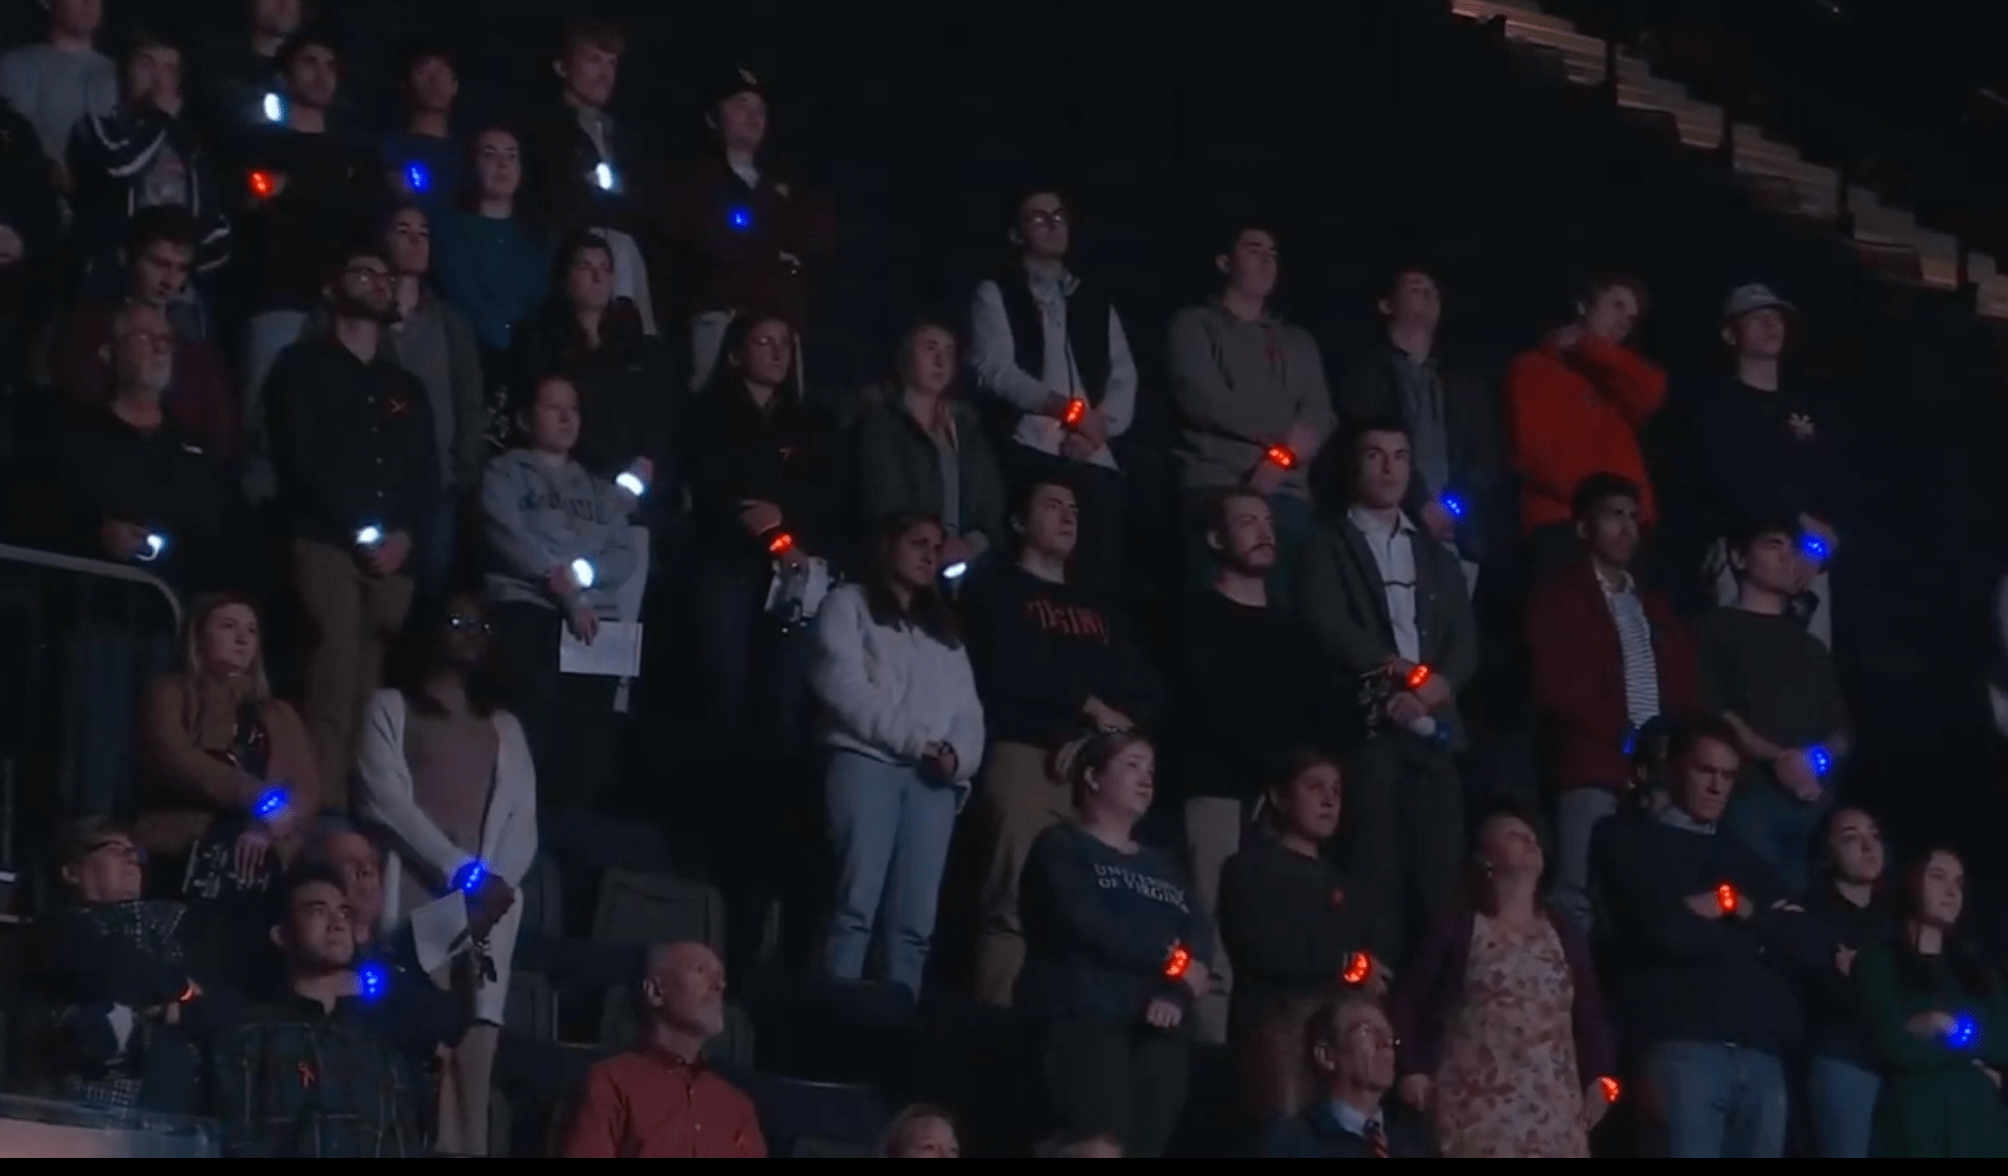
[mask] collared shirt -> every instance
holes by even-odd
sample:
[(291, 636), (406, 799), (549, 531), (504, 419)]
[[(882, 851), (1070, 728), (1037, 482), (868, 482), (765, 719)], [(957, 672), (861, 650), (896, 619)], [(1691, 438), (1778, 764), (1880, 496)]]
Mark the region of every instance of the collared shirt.
[(1697, 820), (1675, 805), (1669, 803), (1654, 814), (1663, 824), (1681, 830), (1708, 835), (1716, 834), (1718, 826), (1714, 823)]
[(766, 1147), (751, 1099), (701, 1063), (692, 1063), (655, 1047), (645, 1046), (594, 1064), (561, 1154), (565, 1158), (766, 1158)]
[(1394, 644), (1400, 657), (1414, 663), (1422, 663), (1416, 587), (1417, 568), (1413, 545), (1416, 529), (1405, 515), (1397, 512), (1391, 529), (1371, 512), (1355, 505), (1348, 512), (1348, 519), (1364, 538), (1381, 577)]
[(1652, 627), (1634, 579), (1627, 571), (1618, 584), (1612, 585), (1599, 570), (1597, 576), (1606, 604), (1610, 608), (1619, 639), (1628, 722), (1638, 726), (1659, 715), (1661, 709)]
[(418, 534), (442, 483), (439, 456), (434, 440), (433, 416), (425, 389), (416, 377), (381, 354), (365, 364), (331, 335), (298, 342), (282, 353), (267, 382), (273, 457), (294, 535), (349, 548), (358, 529), (371, 524), (385, 531)]
[(361, 1003), (350, 997), (338, 1001), (331, 1012), (317, 1001), (294, 997), (285, 1006), (258, 1013), (215, 1045), (216, 1099), (228, 1156), (235, 1158), (403, 1158), (424, 1153), (419, 1124), (422, 1094), (399, 1051), (368, 1026)]
[(1376, 1126), (1384, 1127), (1383, 1117), (1378, 1108), (1371, 1116), (1338, 1099), (1331, 1099), (1327, 1106), (1337, 1126), (1345, 1132), (1365, 1138), (1369, 1130)]

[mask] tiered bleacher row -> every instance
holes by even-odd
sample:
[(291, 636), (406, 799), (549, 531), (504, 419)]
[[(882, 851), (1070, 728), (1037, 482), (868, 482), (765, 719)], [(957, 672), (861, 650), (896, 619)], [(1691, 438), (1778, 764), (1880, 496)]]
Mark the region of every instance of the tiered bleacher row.
[[(2008, 1146), (1996, 1041), (2008, 1041), (2008, 903), (1999, 902), (2001, 626), (2004, 237), (1983, 179), (1942, 184), (1910, 121), (1857, 119), (1818, 74), (1770, 57), (1735, 9), (1496, 0), (1362, 0), (1325, 14), (1246, 10), (1198, 21), (1049, 4), (987, 12), (604, 7), (602, 24), (535, 0), (451, 4), (105, 1), (106, 75), (61, 45), (99, 0), (53, 0), (5, 14), (0, 141), (0, 436), (10, 480), (0, 537), (0, 1059), (0, 1155), (955, 1155), (2000, 1155)], [(1764, 313), (1785, 325), (1786, 430), (1838, 476), (1759, 467), (1761, 510), (1720, 511), (1723, 389), (1754, 395), (1742, 322)], [(1612, 352), (1653, 403), (1589, 455), (1529, 360), (1613, 396)], [(1717, 1079), (1764, 1106), (1710, 1137), (1678, 1091)], [(175, 52), (182, 78), (171, 112), (134, 97), (138, 60)], [(1731, 1082), (1688, 1048), (1728, 1048), (1771, 1068)], [(62, 92), (83, 102), (67, 146), (41, 151)], [(1518, 1099), (1480, 1094), (1505, 1039)], [(1763, 583), (1767, 543), (1804, 573), (1786, 590)]]

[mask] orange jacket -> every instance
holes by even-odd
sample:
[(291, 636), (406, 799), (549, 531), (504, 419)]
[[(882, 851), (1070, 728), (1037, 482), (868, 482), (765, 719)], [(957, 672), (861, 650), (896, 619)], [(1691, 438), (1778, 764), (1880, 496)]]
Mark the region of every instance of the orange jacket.
[(1527, 533), (1544, 524), (1570, 521), (1574, 489), (1584, 477), (1602, 471), (1634, 480), (1642, 489), (1641, 523), (1656, 519), (1656, 506), (1637, 431), (1664, 402), (1666, 374), (1637, 353), (1611, 341), (1586, 334), (1567, 352), (1550, 341), (1511, 362), (1505, 384), (1507, 444), (1521, 482), (1522, 526)]

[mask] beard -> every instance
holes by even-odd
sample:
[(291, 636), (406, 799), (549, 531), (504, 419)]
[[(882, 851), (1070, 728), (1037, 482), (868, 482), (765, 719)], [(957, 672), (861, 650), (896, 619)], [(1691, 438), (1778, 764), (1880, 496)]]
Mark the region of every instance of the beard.
[(367, 300), (354, 297), (344, 292), (337, 292), (333, 300), (333, 310), (336, 317), (354, 320), (371, 321), (383, 326), (394, 325), (402, 319), (394, 299), (388, 299), (381, 308), (374, 306)]

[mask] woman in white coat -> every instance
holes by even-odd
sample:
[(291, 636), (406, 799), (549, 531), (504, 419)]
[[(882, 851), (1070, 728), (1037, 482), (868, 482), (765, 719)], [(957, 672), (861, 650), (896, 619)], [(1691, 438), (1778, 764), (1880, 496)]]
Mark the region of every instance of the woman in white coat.
[(380, 690), (368, 705), (358, 757), (358, 811), (388, 832), (381, 933), (386, 933), (425, 906), (429, 925), (436, 917), (465, 922), (466, 934), (454, 937), (452, 956), (437, 964), (424, 944), (419, 951), (435, 982), (463, 995), (475, 1022), (451, 1057), (441, 1084), (438, 1148), (451, 1154), (486, 1155), (490, 1078), (509, 983), (510, 963), (523, 908), (516, 895), (537, 851), (534, 768), (522, 730), (515, 717), (500, 709), (489, 671), (489, 627), (476, 597), (454, 595), (430, 618), (420, 617), (411, 631), (421, 649), (399, 689)]
[(860, 980), (883, 897), (886, 923), (885, 980), (919, 994), (953, 827), (985, 748), (982, 710), (967, 654), (937, 578), (944, 530), (931, 515), (894, 515), (879, 532), (872, 572), (866, 583), (839, 587), (825, 601), (816, 621), (810, 685), (821, 707), (821, 741), (829, 753), (826, 798), (838, 871), (837, 893), (824, 956), (824, 971), (835, 980)]

